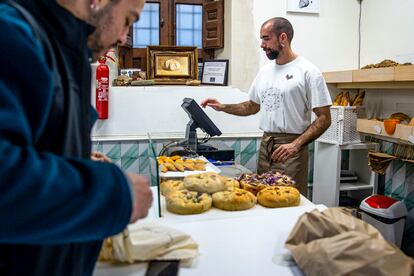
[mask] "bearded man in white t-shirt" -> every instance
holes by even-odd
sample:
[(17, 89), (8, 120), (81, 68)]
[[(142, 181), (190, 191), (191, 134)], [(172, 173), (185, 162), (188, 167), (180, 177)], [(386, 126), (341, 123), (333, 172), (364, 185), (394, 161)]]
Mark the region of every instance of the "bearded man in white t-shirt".
[[(265, 52), (268, 58), (276, 61), (265, 66), (260, 70), (252, 84), (248, 94), (250, 100), (236, 104), (223, 104), (215, 99), (206, 99), (200, 104), (204, 107), (209, 106), (216, 110), (239, 116), (247, 116), (261, 112), (260, 129), (264, 131), (259, 154), (258, 173), (262, 173), (271, 170), (278, 170), (284, 172), (295, 180), (298, 188), (303, 195), (307, 196), (308, 154), (307, 145), (316, 139), (330, 126), (331, 120), (329, 107), (332, 103), (326, 84), (321, 72), (309, 61), (293, 52), (290, 46), (294, 32), (291, 24), (286, 18), (276, 17), (263, 22), (260, 33), (261, 41), (261, 47)], [(311, 124), (311, 110), (315, 113), (316, 118)]]

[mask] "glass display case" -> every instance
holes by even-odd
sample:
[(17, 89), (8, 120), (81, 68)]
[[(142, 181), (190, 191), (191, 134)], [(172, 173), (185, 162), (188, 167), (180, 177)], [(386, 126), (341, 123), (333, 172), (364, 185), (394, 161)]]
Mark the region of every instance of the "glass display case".
[(156, 203), (158, 206), (157, 211), (158, 209), (158, 217), (162, 217), (161, 210), (161, 206), (160, 197), (161, 199), (160, 190), (160, 185), (159, 166), (157, 156), (156, 145), (152, 139), (150, 133), (148, 133), (148, 139), (149, 143), (148, 152), (149, 160), (149, 164), (151, 179), (151, 186), (156, 187), (156, 189), (157, 195), (156, 200), (154, 200), (154, 205), (156, 201)]
[[(231, 217), (237, 214), (241, 214), (253, 212), (266, 212), (269, 208), (263, 206), (258, 203), (255, 193), (250, 194), (251, 192), (247, 187), (243, 187), (238, 180), (238, 177), (244, 174), (251, 174), (252, 172), (238, 164), (234, 164), (234, 161), (229, 163), (220, 161), (221, 164), (213, 162), (202, 155), (187, 148), (182, 146), (181, 152), (190, 153), (187, 155), (171, 155), (165, 156), (166, 148), (182, 140), (182, 137), (170, 138), (171, 139), (159, 138), (163, 135), (153, 133), (148, 135), (149, 141), (151, 176), (154, 194), (154, 204), (157, 204), (157, 212), (159, 217), (182, 221), (211, 219), (227, 217)], [(241, 206), (238, 199), (231, 209), (224, 209), (215, 205), (215, 195), (224, 192), (226, 198), (227, 196), (226, 191), (233, 191), (237, 194), (233, 197), (243, 197), (243, 201), (250, 201), (251, 204), (247, 206)], [(180, 199), (182, 205), (198, 205), (203, 198), (208, 198), (206, 203), (208, 207), (203, 207), (197, 206), (189, 212), (180, 210), (176, 211), (171, 209), (171, 203), (172, 193)], [(170, 171), (165, 169), (165, 162), (171, 162), (178, 166), (187, 162), (194, 165), (197, 163), (203, 164), (202, 168), (181, 169), (181, 171), (176, 168)], [(306, 205), (311, 204), (306, 198), (298, 194), (299, 199), (288, 206)], [(202, 184), (191, 184), (194, 178), (203, 178)], [(220, 187), (215, 190), (211, 185)], [(167, 197), (161, 194), (167, 194), (171, 192)], [(194, 175), (205, 175), (202, 177)], [(167, 207), (167, 199), (168, 198), (168, 210)], [(212, 177), (206, 175), (215, 175)]]

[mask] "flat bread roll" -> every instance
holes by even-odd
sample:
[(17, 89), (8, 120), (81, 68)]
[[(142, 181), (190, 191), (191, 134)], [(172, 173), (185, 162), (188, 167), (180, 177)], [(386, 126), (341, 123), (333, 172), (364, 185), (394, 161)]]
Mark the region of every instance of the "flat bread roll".
[(255, 195), (261, 190), (267, 187), (265, 184), (263, 184), (256, 182), (249, 183), (242, 180), (240, 182), (240, 187), (245, 190), (250, 192)]
[(285, 207), (298, 206), (300, 203), (300, 193), (296, 188), (287, 186), (272, 186), (261, 190), (257, 195), (257, 199), (259, 204), (266, 207), (272, 208)]
[(173, 213), (178, 214), (184, 215), (191, 214), (197, 214), (202, 213), (206, 211), (211, 208), (212, 204), (212, 200), (210, 196), (205, 193), (201, 194), (196, 192), (185, 190), (177, 190), (179, 191), (174, 191), (169, 194), (166, 198), (166, 204), (167, 210)]
[(184, 188), (184, 184), (183, 181), (177, 180), (168, 180), (160, 183), (160, 190), (162, 195), (165, 196), (174, 191), (181, 190), (185, 189)]
[(235, 188), (240, 188), (240, 184), (237, 180), (232, 178), (222, 177), (226, 188), (226, 190), (233, 190)]
[(208, 173), (197, 174), (191, 175), (184, 177), (184, 186), (186, 190), (195, 191), (201, 193), (206, 193), (211, 194), (217, 192), (226, 190), (226, 186), (223, 180), (222, 176), (221, 176), (214, 172), (206, 172)]
[(256, 203), (256, 197), (251, 193), (245, 190), (237, 188), (234, 188), (233, 190), (214, 193), (212, 196), (213, 200), (213, 206), (219, 209), (230, 211), (236, 211), (249, 209), (253, 207)]
[(277, 171), (274, 172), (270, 171), (262, 174), (245, 174), (239, 177), (240, 184), (242, 188), (251, 192), (256, 195), (261, 190), (267, 187), (272, 186), (294, 186), (295, 182), (292, 178), (281, 172)]

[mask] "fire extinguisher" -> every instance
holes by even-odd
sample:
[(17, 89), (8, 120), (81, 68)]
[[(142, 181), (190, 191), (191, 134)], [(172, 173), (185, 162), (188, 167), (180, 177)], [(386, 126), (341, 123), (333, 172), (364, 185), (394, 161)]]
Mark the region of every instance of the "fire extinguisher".
[(98, 61), (99, 61), (99, 65), (97, 66), (96, 73), (96, 78), (97, 82), (96, 87), (96, 108), (98, 115), (98, 119), (108, 119), (108, 110), (109, 98), (108, 100), (109, 92), (109, 68), (106, 64), (106, 57), (100, 57)]

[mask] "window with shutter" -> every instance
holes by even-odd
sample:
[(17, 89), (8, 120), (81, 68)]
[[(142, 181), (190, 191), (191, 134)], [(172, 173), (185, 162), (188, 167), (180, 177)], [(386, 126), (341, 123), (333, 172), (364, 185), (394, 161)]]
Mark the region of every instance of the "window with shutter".
[(196, 46), (199, 48), (198, 52), (199, 60), (214, 58), (214, 49), (224, 48), (224, 0), (217, 1), (205, 0), (151, 0), (146, 2), (139, 21), (134, 24), (130, 31), (127, 45), (118, 46), (119, 54), (119, 68), (140, 68), (145, 70), (147, 61), (146, 52), (146, 46), (151, 45), (182, 46)]

